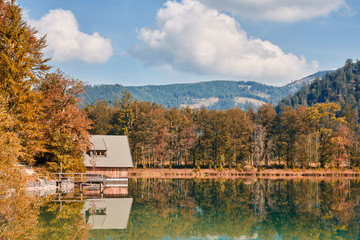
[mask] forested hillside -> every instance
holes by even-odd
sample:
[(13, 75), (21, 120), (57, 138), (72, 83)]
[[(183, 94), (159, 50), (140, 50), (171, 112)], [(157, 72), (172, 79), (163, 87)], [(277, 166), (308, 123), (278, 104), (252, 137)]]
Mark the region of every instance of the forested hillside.
[(277, 87), (266, 85), (254, 82), (232, 81), (213, 81), (209, 82), (203, 82), (191, 84), (180, 84), (157, 86), (131, 87), (126, 87), (136, 100), (155, 102), (162, 105), (167, 108), (174, 107), (189, 106), (195, 108), (199, 108), (203, 105), (209, 109), (216, 109), (214, 110), (227, 109), (233, 107), (247, 108), (248, 106), (255, 107), (259, 106), (263, 103), (275, 101), (285, 94), (285, 90)]
[(84, 88), (85, 92), (83, 96), (83, 101), (84, 103), (89, 102), (91, 103), (95, 100), (106, 100), (111, 103), (113, 103), (116, 98), (120, 98), (124, 92), (126, 90), (125, 89), (122, 85), (118, 84), (110, 85), (102, 84), (100, 85), (93, 85), (95, 86), (85, 85)]
[(291, 83), (282, 87), (270, 86), (254, 82), (234, 81), (214, 81), (189, 84), (155, 85), (148, 86), (126, 87), (118, 84), (112, 85), (103, 85), (85, 86), (84, 102), (91, 102), (94, 100), (106, 100), (112, 104), (116, 98), (120, 98), (126, 89), (131, 93), (133, 98), (138, 101), (148, 101), (163, 105), (165, 108), (189, 106), (191, 108), (199, 108), (203, 106), (207, 108), (216, 110), (227, 109), (234, 107), (245, 109), (249, 107), (257, 108), (264, 103), (272, 103), (276, 104), (279, 100), (299, 90), (302, 86), (311, 82), (316, 77), (321, 77), (325, 75), (327, 71), (322, 71), (302, 79)]
[(283, 106), (288, 105), (296, 108), (301, 105), (306, 107), (308, 106), (312, 106), (317, 103), (334, 102), (338, 102), (343, 108), (346, 104), (353, 109), (358, 115), (360, 104), (360, 61), (354, 62), (350, 59), (346, 61), (345, 66), (335, 71), (327, 73), (322, 79), (316, 78), (311, 84), (303, 86), (300, 91), (291, 96), (285, 98), (279, 102), (278, 109), (279, 111)]

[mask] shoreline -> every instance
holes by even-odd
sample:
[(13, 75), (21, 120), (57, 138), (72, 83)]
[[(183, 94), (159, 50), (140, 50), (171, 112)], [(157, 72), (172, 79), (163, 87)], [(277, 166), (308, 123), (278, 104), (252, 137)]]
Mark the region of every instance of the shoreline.
[(210, 169), (202, 169), (198, 171), (193, 169), (153, 169), (150, 168), (146, 169), (130, 169), (129, 172), (128, 178), (163, 178), (168, 179), (173, 178), (194, 179), (192, 178), (209, 179), (221, 178), (230, 179), (258, 178), (263, 179), (360, 179), (360, 173), (352, 170), (293, 170), (273, 169), (269, 169), (258, 171), (254, 170), (248, 171), (226, 170), (221, 171)]

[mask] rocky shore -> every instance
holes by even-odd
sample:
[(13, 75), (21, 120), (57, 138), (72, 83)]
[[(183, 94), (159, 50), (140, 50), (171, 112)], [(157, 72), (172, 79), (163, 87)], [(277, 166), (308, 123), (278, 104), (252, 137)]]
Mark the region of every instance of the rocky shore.
[(74, 183), (71, 181), (63, 182), (61, 185), (57, 186), (57, 184), (55, 180), (51, 179), (45, 179), (38, 176), (31, 167), (25, 165), (19, 164), (17, 165), (22, 168), (23, 168), (24, 172), (24, 173), (28, 175), (28, 181), (26, 187), (27, 192), (31, 195), (41, 196), (50, 195), (56, 193), (58, 190), (64, 192), (68, 192), (73, 190), (74, 188)]
[(43, 196), (56, 193), (57, 189), (56, 182), (53, 180), (49, 180), (40, 179), (40, 178), (35, 181), (30, 181), (27, 183), (27, 187), (26, 189), (28, 193), (28, 194), (33, 195), (39, 196)]

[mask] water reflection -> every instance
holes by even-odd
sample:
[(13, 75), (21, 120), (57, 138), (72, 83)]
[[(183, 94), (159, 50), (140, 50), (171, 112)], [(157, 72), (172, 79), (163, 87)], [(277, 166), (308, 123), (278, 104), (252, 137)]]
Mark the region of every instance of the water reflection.
[(37, 239), (37, 234), (39, 230), (37, 224), (37, 220), (39, 213), (39, 208), (41, 204), (43, 204), (44, 200), (33, 196), (28, 195), (26, 191), (22, 190), (14, 190), (1, 195), (0, 196), (0, 239)]
[(38, 219), (40, 231), (38, 235), (38, 239), (88, 239), (89, 235), (89, 230), (90, 228), (86, 225), (82, 216), (82, 211), (84, 207), (84, 201), (74, 201), (70, 202), (64, 201), (62, 202), (49, 202), (41, 207), (41, 212)]
[(103, 229), (126, 229), (131, 209), (133, 198), (111, 198), (109, 199), (94, 199), (85, 201), (84, 209), (84, 213), (85, 223), (89, 225), (92, 230)]
[(232, 239), (244, 238), (257, 239), (359, 239), (359, 199), (359, 182), (347, 180), (341, 181), (279, 180), (256, 180), (252, 181), (234, 180), (173, 180), (141, 179), (130, 183), (129, 194), (135, 199), (127, 231), (119, 235), (123, 238), (128, 239)]
[(18, 197), (7, 203), (2, 201), (0, 213), (1, 229), (8, 229), (5, 236), (9, 239), (277, 239), (360, 239), (360, 182), (356, 180), (322, 181), (300, 180), (236, 180), (212, 179), (208, 180), (190, 179), (135, 179), (129, 181), (128, 195), (119, 189), (101, 193), (90, 191), (82, 195), (75, 194), (57, 195), (40, 207), (40, 203), (34, 204), (35, 199), (31, 197), (22, 200)]

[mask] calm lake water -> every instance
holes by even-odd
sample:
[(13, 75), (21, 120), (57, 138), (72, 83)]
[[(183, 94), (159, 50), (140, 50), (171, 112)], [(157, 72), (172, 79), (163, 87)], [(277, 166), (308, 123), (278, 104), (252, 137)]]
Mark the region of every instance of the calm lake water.
[(58, 197), (53, 195), (52, 200), (42, 205), (38, 217), (38, 228), (37, 239), (134, 239), (138, 240), (147, 239), (352, 239), (360, 239), (360, 181), (349, 180), (327, 181), (301, 180), (231, 180), (219, 179), (215, 180), (155, 179), (129, 179), (128, 194), (120, 196), (116, 194), (108, 193), (105, 199), (99, 199), (99, 195), (87, 196), (87, 200), (82, 201), (76, 196), (66, 196), (70, 200), (76, 201), (53, 202)]

